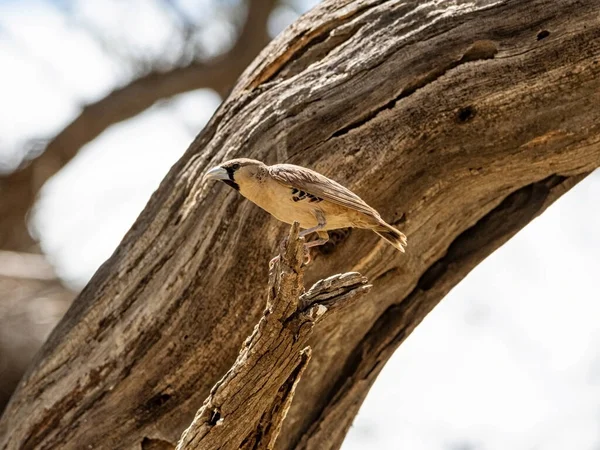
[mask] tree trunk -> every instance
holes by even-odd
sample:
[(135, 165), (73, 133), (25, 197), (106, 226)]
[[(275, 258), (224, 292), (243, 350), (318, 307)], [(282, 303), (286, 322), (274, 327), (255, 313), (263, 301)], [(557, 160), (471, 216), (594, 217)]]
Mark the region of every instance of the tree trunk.
[(242, 155), (272, 163), (285, 161), (309, 166), (347, 185), (407, 234), (410, 246), (404, 256), (365, 230), (335, 232), (333, 243), (317, 253), (305, 276), (308, 283), (336, 272), (359, 271), (373, 283), (372, 291), (352, 308), (336, 310), (315, 329), (309, 343), (313, 355), (299, 384), (277, 443), (279, 448), (338, 449), (370, 386), (391, 354), (444, 295), (474, 267), (600, 163), (600, 20), (597, 0), (556, 0), (412, 2), (328, 1), (307, 14), (272, 43), (242, 76), (233, 92), (161, 185), (111, 258), (101, 267), (51, 335), (8, 406), (0, 424), (0, 448), (135, 448), (152, 441), (175, 444), (214, 385), (234, 363), (241, 345), (261, 316), (269, 262), (285, 227), (226, 187), (202, 184), (204, 169), (225, 159)]

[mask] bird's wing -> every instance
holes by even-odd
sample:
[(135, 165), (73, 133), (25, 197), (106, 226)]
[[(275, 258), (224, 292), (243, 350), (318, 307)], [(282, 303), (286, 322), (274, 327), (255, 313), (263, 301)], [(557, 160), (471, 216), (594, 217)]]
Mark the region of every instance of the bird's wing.
[(336, 182), (316, 172), (306, 168), (290, 164), (278, 164), (269, 167), (269, 172), (275, 180), (285, 185), (305, 192), (345, 207), (353, 209), (370, 216), (378, 218), (379, 214), (358, 196), (348, 189)]

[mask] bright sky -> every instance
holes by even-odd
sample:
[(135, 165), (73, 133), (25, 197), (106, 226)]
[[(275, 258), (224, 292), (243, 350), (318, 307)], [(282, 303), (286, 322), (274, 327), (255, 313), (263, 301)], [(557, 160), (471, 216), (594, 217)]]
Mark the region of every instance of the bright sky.
[[(531, 450), (598, 449), (600, 445), (600, 309), (597, 279), (600, 268), (600, 207), (600, 173), (596, 172), (477, 268), (423, 322), (389, 362), (366, 401), (344, 445), (344, 450), (365, 449)], [(128, 78), (132, 69), (105, 54), (98, 42), (77, 26), (74, 17), (88, 22), (116, 42), (125, 40), (141, 54), (155, 55), (169, 36), (169, 24), (160, 10), (143, 0), (66, 1), (0, 0), (0, 168), (14, 165), (26, 140), (51, 136), (76, 115), (83, 103), (97, 99)], [(203, 90), (179, 96), (156, 106), (140, 116), (110, 128), (82, 151), (63, 171), (46, 185), (34, 216), (43, 248), (70, 285), (81, 287), (110, 254), (140, 212), (153, 190), (211, 115), (221, 99), (213, 92)], [(211, 24), (201, 37), (209, 55), (231, 39), (231, 28), (215, 19), (213, 14), (193, 16), (196, 21)], [(295, 17), (292, 8), (280, 8), (269, 25), (274, 34)], [(195, 4), (211, 5), (209, 0), (179, 0), (184, 11), (197, 11)], [(128, 27), (119, 26), (126, 17)]]

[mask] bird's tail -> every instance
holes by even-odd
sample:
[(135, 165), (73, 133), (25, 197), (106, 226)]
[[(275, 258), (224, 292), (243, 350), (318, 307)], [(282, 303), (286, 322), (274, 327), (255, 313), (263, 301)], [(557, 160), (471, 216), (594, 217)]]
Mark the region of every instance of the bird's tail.
[(395, 228), (383, 221), (382, 220), (377, 227), (373, 229), (378, 235), (387, 241), (396, 248), (400, 251), (404, 253), (407, 245), (407, 239), (405, 235), (401, 232)]

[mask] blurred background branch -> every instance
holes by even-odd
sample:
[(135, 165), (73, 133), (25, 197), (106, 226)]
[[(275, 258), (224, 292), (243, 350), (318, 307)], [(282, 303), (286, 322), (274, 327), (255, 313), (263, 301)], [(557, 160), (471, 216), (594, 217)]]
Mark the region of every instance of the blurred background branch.
[[(47, 143), (41, 154), (13, 173), (2, 177), (0, 188), (4, 194), (0, 199), (0, 248), (19, 250), (30, 248), (33, 243), (24, 227), (26, 213), (30, 209), (41, 186), (71, 160), (83, 146), (97, 137), (110, 126), (139, 114), (161, 100), (182, 93), (203, 88), (212, 89), (224, 97), (237, 78), (268, 41), (267, 22), (276, 0), (249, 0), (247, 17), (234, 45), (229, 51), (208, 60), (196, 59), (182, 66), (176, 65), (162, 71), (159, 67), (163, 61), (154, 61), (150, 70), (121, 87), (114, 90), (98, 101), (86, 105), (75, 119)], [(163, 1), (182, 22), (181, 27), (182, 39), (191, 39), (193, 23), (189, 20), (184, 20), (185, 14), (177, 8), (173, 1)]]

